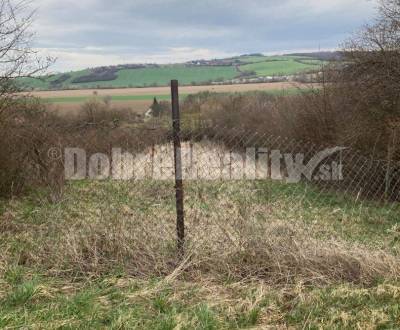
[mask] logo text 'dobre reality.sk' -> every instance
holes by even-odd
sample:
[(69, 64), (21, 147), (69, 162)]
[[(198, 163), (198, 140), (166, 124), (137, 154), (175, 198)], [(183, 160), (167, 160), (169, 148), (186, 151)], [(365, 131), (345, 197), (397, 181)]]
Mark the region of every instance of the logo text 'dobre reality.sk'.
[[(346, 148), (338, 147), (322, 150), (306, 160), (305, 155), (300, 153), (296, 154), (283, 153), (278, 150), (270, 150), (266, 148), (248, 148), (242, 153), (226, 151), (222, 148), (214, 147), (198, 147), (194, 145), (190, 145), (179, 150), (182, 156), (182, 179), (189, 180), (216, 180), (220, 179), (231, 180), (254, 180), (267, 179), (280, 180), (289, 183), (296, 183), (304, 179), (311, 181), (338, 181), (343, 180), (343, 165), (339, 162), (333, 157)], [(169, 180), (174, 178), (174, 159), (171, 145), (151, 147), (141, 153), (135, 154), (123, 152), (121, 148), (113, 148), (110, 156), (100, 153), (89, 155), (81, 148), (68, 148), (64, 149), (65, 171), (66, 180), (80, 180), (88, 178), (95, 180), (113, 179), (118, 180), (142, 180), (146, 179)]]

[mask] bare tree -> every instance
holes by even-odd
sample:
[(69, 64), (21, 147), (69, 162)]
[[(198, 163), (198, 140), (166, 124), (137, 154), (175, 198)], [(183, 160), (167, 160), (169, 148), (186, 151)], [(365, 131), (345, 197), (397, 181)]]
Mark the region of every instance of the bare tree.
[(33, 49), (32, 45), (34, 34), (31, 30), (35, 11), (30, 9), (30, 2), (26, 0), (0, 0), (0, 101), (0, 114), (8, 108), (11, 101), (15, 99), (15, 92), (18, 91), (17, 78), (26, 77), (32, 77), (45, 71), (54, 60), (49, 57), (42, 59), (39, 55), (37, 51)]
[(395, 26), (399, 27), (400, 23), (400, 0), (380, 0), (380, 12), (382, 17), (389, 23)]
[(342, 78), (350, 86), (352, 91), (356, 93), (358, 99), (363, 107), (379, 113), (386, 117), (400, 117), (400, 7), (400, 0), (380, 0), (380, 14), (375, 24), (366, 26), (354, 37), (345, 44), (344, 51), (346, 63)]
[(338, 108), (337, 118), (341, 118), (341, 134), (349, 141), (366, 150), (374, 148), (379, 151), (379, 156), (387, 158), (386, 191), (389, 191), (393, 167), (393, 160), (400, 160), (400, 155), (397, 146), (400, 135), (400, 0), (379, 0), (379, 15), (372, 24), (366, 26), (355, 36), (345, 43), (343, 51), (344, 60), (338, 71), (336, 84), (331, 85), (336, 96), (335, 100), (341, 100), (343, 106)]

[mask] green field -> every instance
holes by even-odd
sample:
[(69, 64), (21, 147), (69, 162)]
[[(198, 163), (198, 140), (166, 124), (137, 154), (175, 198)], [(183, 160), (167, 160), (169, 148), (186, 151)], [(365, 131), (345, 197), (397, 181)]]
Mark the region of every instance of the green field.
[(128, 86), (134, 82), (136, 87), (145, 86), (153, 86), (157, 85), (164, 86), (168, 85), (172, 79), (178, 79), (182, 85), (191, 85), (194, 83), (198, 83), (219, 80), (227, 80), (235, 78), (238, 74), (236, 70), (232, 67), (185, 67), (178, 65), (174, 66), (170, 66), (161, 68), (139, 69), (135, 70), (131, 69), (121, 70), (118, 75), (118, 81), (121, 86)]
[[(153, 100), (155, 96), (159, 101), (170, 100), (170, 95), (118, 95), (114, 96), (111, 96), (111, 101), (142, 101)], [(81, 96), (77, 97), (61, 97), (49, 98), (45, 99), (46, 102), (53, 103), (82, 103), (91, 99), (93, 99), (93, 96)], [(180, 97), (184, 99), (187, 95), (181, 93)], [(97, 97), (100, 98), (102, 97)]]
[[(162, 94), (157, 94), (155, 95), (116, 95), (110, 96), (110, 101), (150, 101), (155, 98), (159, 101), (170, 101), (170, 95)], [(43, 99), (49, 103), (82, 103), (87, 101), (93, 99), (93, 96), (79, 96), (75, 97), (72, 96), (68, 97), (55, 97)], [(288, 88), (281, 90), (279, 89), (260, 92), (256, 93), (265, 93), (265, 94), (278, 96), (295, 95), (305, 91), (294, 88)], [(248, 94), (254, 92), (236, 93), (230, 93), (217, 93), (220, 94)], [(181, 101), (183, 100), (190, 94), (180, 94)], [(97, 98), (101, 99), (101, 96), (97, 97)]]
[[(276, 55), (274, 56), (242, 56), (235, 58), (242, 62), (247, 63), (253, 63), (269, 61), (292, 61), (298, 59), (304, 59), (307, 57), (297, 56), (292, 56)], [(310, 59), (312, 58), (308, 58), (306, 59)]]
[(249, 64), (241, 66), (241, 70), (251, 71), (255, 71), (258, 76), (289, 75), (318, 68), (318, 67), (322, 62), (315, 60), (308, 59), (303, 62), (298, 62), (293, 59), (285, 59), (283, 60), (275, 60), (265, 61), (254, 63)]
[[(55, 80), (59, 78), (62, 74), (56, 74), (54, 75), (41, 77), (36, 79), (34, 78), (22, 78), (21, 77), (20, 82), (22, 86), (40, 90), (46, 90), (50, 89), (50, 83)], [(79, 71), (68, 72), (71, 76), (71, 78), (66, 81), (63, 85), (63, 87), (67, 88), (69, 86), (73, 87), (74, 84), (70, 84), (72, 80), (88, 73), (88, 70), (83, 70)]]
[[(198, 83), (205, 83), (213, 81), (220, 81), (233, 79), (239, 74), (234, 67), (186, 67), (182, 65), (173, 65), (169, 66), (164, 66), (157, 68), (135, 69), (124, 69), (119, 71), (117, 79), (110, 81), (102, 81), (86, 83), (72, 83), (73, 79), (87, 74), (87, 70), (69, 73), (73, 76), (62, 84), (62, 88), (74, 88), (78, 89), (89, 88), (122, 88), (126, 87), (167, 86), (171, 79), (178, 79), (184, 85), (192, 85)], [(36, 89), (50, 89), (50, 82), (57, 79), (62, 75), (58, 74), (52, 77), (41, 79), (35, 79), (29, 78), (22, 79), (22, 84)]]
[(53, 82), (60, 78), (63, 74), (57, 74), (43, 77), (39, 79), (29, 78), (23, 78), (18, 81), (24, 89), (44, 90), (59, 89), (111, 88), (168, 86), (170, 79), (178, 79), (182, 85), (210, 84), (211, 82), (222, 81), (228, 81), (240, 77), (246, 72), (254, 72), (253, 76), (246, 77), (254, 77), (280, 75), (290, 75), (312, 70), (318, 70), (319, 66), (322, 62), (311, 58), (295, 56), (243, 56), (232, 59), (232, 65), (212, 65), (204, 65), (199, 66), (180, 64), (163, 65), (158, 67), (151, 67), (136, 69), (119, 69), (116, 74), (116, 79), (107, 81), (99, 81), (80, 83), (73, 83), (74, 79), (91, 74), (89, 69), (80, 71), (68, 72), (69, 78), (56, 86), (52, 85)]

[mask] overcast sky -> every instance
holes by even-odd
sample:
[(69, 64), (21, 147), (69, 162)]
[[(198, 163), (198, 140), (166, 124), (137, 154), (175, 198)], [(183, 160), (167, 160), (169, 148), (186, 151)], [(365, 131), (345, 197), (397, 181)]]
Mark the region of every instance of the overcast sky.
[(127, 63), (148, 62), (166, 63), (187, 61), (193, 59), (223, 57), (248, 53), (260, 52), (268, 54), (307, 50), (334, 49), (354, 31), (373, 17), (376, 9), (376, 1), (370, 0), (196, 0), (34, 0), (33, 4), (38, 10), (34, 27), (37, 33), (35, 46), (42, 51), (58, 58), (53, 70), (65, 71), (97, 66)]

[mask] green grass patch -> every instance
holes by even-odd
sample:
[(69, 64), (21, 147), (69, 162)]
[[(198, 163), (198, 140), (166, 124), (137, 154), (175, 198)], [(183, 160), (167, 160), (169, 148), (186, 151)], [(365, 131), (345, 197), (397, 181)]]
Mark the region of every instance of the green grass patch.
[(304, 286), (280, 288), (267, 287), (260, 283), (250, 283), (217, 285), (180, 281), (176, 281), (168, 285), (159, 280), (139, 280), (130, 278), (106, 277), (92, 282), (72, 282), (49, 279), (44, 279), (37, 283), (26, 282), (19, 286), (11, 289), (9, 295), (0, 301), (2, 305), (0, 312), (0, 327), (8, 329), (17, 328), (76, 329), (155, 329), (172, 330), (178, 327), (182, 329), (215, 330), (287, 327), (313, 329), (396, 329), (400, 327), (400, 309), (398, 303), (400, 288), (399, 283), (383, 283), (366, 289), (356, 285), (334, 285), (323, 288), (308, 288)]
[(290, 56), (276, 55), (274, 56), (242, 56), (234, 58), (237, 59), (241, 61), (241, 62), (250, 63), (268, 62), (277, 61), (290, 61), (299, 59), (302, 60), (313, 60), (313, 58), (301, 56)]
[[(27, 88), (43, 90), (48, 90), (51, 86), (51, 82), (56, 80), (60, 78), (63, 74), (59, 72), (58, 74), (50, 75), (45, 76), (36, 78), (19, 78), (18, 81), (23, 87)], [(70, 75), (70, 78), (63, 82), (61, 85), (62, 88), (66, 88), (71, 85), (72, 80), (77, 78), (88, 74), (89, 70), (82, 70), (78, 71), (71, 71), (66, 73)]]
[(295, 304), (290, 312), (286, 314), (286, 319), (290, 325), (296, 326), (302, 323), (306, 329), (353, 329), (357, 328), (368, 329), (398, 329), (400, 326), (400, 306), (395, 302), (398, 301), (399, 288), (398, 284), (384, 284), (371, 288), (362, 288), (350, 285), (346, 285), (321, 289), (314, 289), (307, 293), (304, 299)]
[(253, 63), (245, 65), (240, 66), (241, 71), (255, 71), (258, 76), (263, 76), (286, 75), (290, 75), (303, 72), (309, 70), (315, 70), (319, 67), (315, 65), (315, 61), (309, 62), (299, 62), (294, 59), (286, 60), (270, 60), (262, 62)]
[[(111, 96), (111, 101), (142, 101), (153, 100), (155, 96), (159, 101), (170, 101), (170, 95), (119, 95), (121, 96), (115, 95), (117, 96)], [(81, 96), (79, 97), (64, 97), (46, 98), (45, 101), (51, 103), (82, 103), (87, 101), (93, 99), (93, 96)], [(181, 93), (180, 97), (184, 98), (186, 95)], [(100, 96), (95, 98), (100, 100), (103, 98)]]
[(187, 67), (179, 65), (175, 65), (173, 66), (167, 66), (159, 68), (140, 69), (136, 70), (130, 69), (119, 71), (118, 76), (117, 83), (123, 86), (127, 86), (131, 85), (135, 87), (155, 85), (164, 86), (168, 86), (172, 79), (178, 79), (181, 85), (191, 85), (194, 83), (205, 83), (213, 81), (220, 81), (233, 79), (239, 74), (234, 67)]

